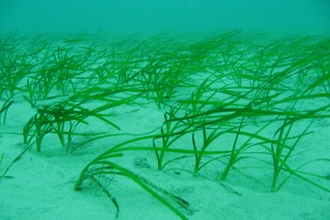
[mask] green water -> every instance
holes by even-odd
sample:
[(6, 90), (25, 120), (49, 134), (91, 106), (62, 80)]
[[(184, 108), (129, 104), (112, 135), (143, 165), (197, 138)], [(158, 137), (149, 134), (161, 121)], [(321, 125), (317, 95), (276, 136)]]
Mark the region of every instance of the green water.
[(233, 2), (222, 0), (207, 0), (203, 1), (189, 0), (168, 0), (164, 1), (148, 0), (135, 1), (131, 0), (112, 1), (106, 0), (98, 0), (93, 3), (87, 0), (60, 0), (51, 2), (46, 0), (17, 0), (9, 2), (4, 0), (0, 4), (0, 32), (5, 33), (18, 29), (22, 34), (45, 33), (94, 33), (101, 28), (108, 34), (129, 34), (144, 33), (153, 34), (166, 31), (177, 33), (198, 32), (229, 31), (235, 29), (240, 29), (244, 31), (262, 31), (288, 33), (317, 34), (330, 33), (330, 16), (328, 12), (330, 8), (330, 3), (326, 0), (319, 0), (315, 1), (303, 0), (278, 1), (274, 0), (253, 0), (249, 1), (237, 0)]

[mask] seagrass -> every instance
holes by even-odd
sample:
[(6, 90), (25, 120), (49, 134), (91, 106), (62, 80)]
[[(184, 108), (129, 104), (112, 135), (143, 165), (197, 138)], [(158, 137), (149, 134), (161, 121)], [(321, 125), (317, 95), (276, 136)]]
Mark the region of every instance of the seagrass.
[[(188, 219), (185, 214), (194, 214), (188, 201), (175, 195), (152, 182), (152, 177), (143, 177), (129, 170), (125, 165), (126, 153), (153, 152), (157, 169), (165, 171), (181, 164), (177, 169), (198, 176), (209, 169), (217, 169), (218, 175), (214, 180), (220, 182), (237, 172), (255, 180), (253, 174), (245, 173), (251, 160), (257, 164), (251, 168), (268, 176), (270, 180), (266, 184), (271, 192), (279, 191), (293, 176), (327, 192), (330, 190), (323, 181), (327, 179), (325, 175), (306, 171), (303, 169), (316, 163), (329, 163), (329, 158), (313, 158), (309, 161), (292, 162), (301, 150), (300, 145), (313, 134), (313, 123), (318, 120), (330, 120), (330, 96), (330, 45), (328, 39), (308, 36), (288, 39), (262, 40), (252, 40), (237, 30), (223, 34), (213, 34), (192, 39), (186, 36), (176, 38), (163, 34), (145, 39), (130, 37), (103, 43), (90, 42), (87, 36), (79, 36), (73, 39), (65, 38), (59, 41), (48, 41), (35, 38), (31, 47), (23, 50), (20, 45), (27, 39), (12, 35), (0, 41), (1, 74), (0, 89), (1, 98), (4, 102), (0, 111), (3, 123), (11, 106), (15, 104), (16, 99), (29, 103), (35, 112), (23, 129), (23, 140), (29, 148), (37, 144), (37, 151), (41, 150), (45, 136), (55, 134), (68, 153), (78, 150), (85, 143), (92, 143), (97, 140), (108, 140), (115, 136), (125, 138), (122, 143), (112, 146), (88, 163), (81, 172), (74, 188), (79, 191), (84, 188), (84, 182), (89, 179), (107, 195), (116, 208), (118, 217), (120, 207), (108, 188), (104, 186), (100, 180), (102, 176), (117, 175), (130, 179), (182, 219)], [(163, 122), (155, 130), (142, 134), (125, 134), (120, 132), (121, 125), (112, 121), (111, 109), (120, 106), (136, 106), (140, 108), (153, 102), (160, 110), (164, 111)], [(74, 131), (79, 124), (87, 124), (90, 116), (114, 128), (94, 135), (91, 139), (70, 149), (71, 138), (82, 134)], [(305, 127), (299, 128), (302, 123)]]

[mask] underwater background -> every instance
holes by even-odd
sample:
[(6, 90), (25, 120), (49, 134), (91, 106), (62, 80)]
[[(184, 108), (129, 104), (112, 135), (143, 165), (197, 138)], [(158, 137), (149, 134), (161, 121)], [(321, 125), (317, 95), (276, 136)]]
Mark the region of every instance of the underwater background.
[(330, 0), (0, 0), (0, 220), (105, 219), (127, 220), (174, 219), (195, 220), (206, 219), (239, 220), (243, 219), (296, 220), (330, 219)]
[(147, 33), (156, 33), (170, 31), (175, 33), (190, 32), (230, 31), (236, 29), (240, 29), (244, 31), (261, 31), (306, 34), (326, 34), (330, 32), (330, 0), (324, 0), (208, 0), (92, 0), (59, 0), (55, 1), (43, 0), (14, 0), (8, 1), (0, 0), (0, 34), (18, 30), (20, 34), (41, 33), (92, 33), (100, 30), (116, 34)]

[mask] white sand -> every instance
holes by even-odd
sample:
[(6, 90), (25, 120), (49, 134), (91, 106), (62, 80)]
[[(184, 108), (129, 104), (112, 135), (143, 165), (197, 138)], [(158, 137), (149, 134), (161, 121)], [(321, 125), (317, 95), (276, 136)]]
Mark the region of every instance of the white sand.
[[(162, 171), (158, 171), (154, 152), (125, 152), (124, 157), (113, 159), (119, 164), (150, 181), (154, 184), (178, 196), (189, 202), (192, 214), (174, 204), (185, 215), (190, 219), (195, 220), (205, 219), (210, 220), (221, 219), (225, 220), (246, 219), (276, 219), (286, 220), (313, 219), (317, 220), (330, 219), (330, 194), (294, 176), (276, 193), (270, 193), (272, 174), (271, 165), (266, 167), (254, 160), (243, 160), (235, 166), (239, 171), (231, 170), (226, 180), (221, 182), (214, 180), (224, 167), (219, 167), (219, 163), (211, 163), (202, 169), (197, 177), (180, 169), (193, 170), (194, 158), (189, 158), (178, 160), (170, 164)], [(15, 162), (6, 174), (7, 178), (0, 179), (0, 220), (88, 219), (115, 219), (116, 211), (115, 206), (103, 192), (90, 181), (83, 182), (82, 191), (74, 191), (73, 189), (81, 171), (90, 161), (111, 147), (137, 136), (115, 136), (86, 144), (76, 150), (71, 154), (66, 154), (58, 139), (55, 135), (47, 135), (42, 142), (41, 153), (36, 152), (35, 146), (31, 147), (19, 160)], [(134, 219), (180, 219), (174, 213), (125, 176), (110, 176), (102, 177), (102, 182), (118, 203), (120, 210), (118, 219), (129, 220)], [(121, 106), (111, 109), (111, 113), (118, 114), (109, 119), (121, 127), (121, 131), (117, 131), (112, 127), (94, 118), (88, 119), (89, 125), (79, 124), (75, 132), (87, 133), (85, 137), (73, 136), (72, 147), (91, 138), (90, 134), (102, 131), (111, 132), (115, 134), (141, 134), (152, 131), (162, 125), (165, 113), (169, 109), (158, 109), (155, 104), (149, 104), (144, 107), (138, 106)], [(14, 159), (28, 146), (23, 145), (22, 129), (27, 122), (36, 112), (21, 98), (15, 98), (15, 102), (8, 111), (7, 123), (0, 126), (0, 155), (4, 154), (0, 169), (1, 175)], [(315, 121), (309, 130), (315, 132), (302, 139), (292, 157), (288, 163), (295, 169), (307, 161), (319, 158), (330, 158), (329, 146), (330, 140), (330, 119)], [(303, 170), (323, 176), (330, 176), (329, 163), (316, 162), (306, 166)], [(174, 147), (185, 149), (192, 149), (191, 136), (177, 142)], [(330, 190), (330, 181), (313, 178), (312, 180)], [(222, 139), (216, 141), (213, 145), (226, 144), (232, 144), (232, 139)], [(167, 153), (165, 160), (177, 156)], [(271, 161), (270, 155), (265, 155), (264, 160)], [(136, 164), (137, 160), (143, 161), (147, 164)], [(299, 125), (305, 127), (305, 122)], [(152, 145), (151, 139), (147, 144)], [(318, 103), (309, 103), (313, 106)]]
[[(194, 177), (190, 174), (179, 170), (180, 164), (194, 159), (180, 160), (172, 164), (173, 170), (157, 171), (154, 154), (140, 152), (126, 155), (119, 160), (128, 168), (150, 180), (157, 185), (179, 196), (189, 202), (193, 211), (192, 215), (180, 209), (189, 219), (318, 219), (330, 219), (330, 198), (329, 194), (297, 178), (291, 178), (278, 193), (269, 193), (271, 181), (271, 171), (250, 169), (246, 172), (260, 181), (258, 182), (234, 171), (230, 172), (228, 178), (220, 183), (212, 180), (219, 171), (216, 166), (209, 165), (201, 172), (201, 177)], [(74, 191), (73, 186), (81, 171), (87, 163), (109, 147), (128, 139), (128, 137), (114, 137), (83, 146), (72, 154), (65, 154), (65, 148), (61, 147), (59, 142), (55, 136), (46, 136), (42, 146), (41, 153), (37, 153), (34, 147), (25, 153), (10, 169), (6, 175), (13, 177), (0, 180), (0, 220), (19, 219), (32, 220), (45, 219), (115, 219), (116, 210), (114, 206), (101, 190), (86, 183), (82, 191)], [(104, 181), (108, 183), (107, 189), (117, 200), (120, 208), (119, 219), (179, 219), (176, 215), (128, 178), (116, 176)], [(122, 133), (129, 132), (133, 133), (149, 131), (161, 125), (166, 109), (158, 110), (156, 105), (151, 105), (147, 108), (122, 106), (113, 110), (113, 112), (124, 112), (139, 108), (139, 112), (120, 114), (114, 117), (114, 121), (122, 127)], [(294, 156), (293, 160), (302, 161), (308, 158), (315, 158), (329, 156), (329, 120), (320, 120), (314, 124), (311, 129), (315, 132), (303, 141), (301, 146), (309, 151)], [(10, 109), (6, 125), (1, 126), (1, 132), (22, 132), (22, 128), (27, 121), (35, 112), (24, 102), (16, 102)], [(18, 154), (26, 147), (22, 143), (22, 135), (2, 134), (0, 153), (5, 153), (1, 166), (1, 173)], [(77, 131), (88, 132), (101, 130), (107, 125), (94, 119), (89, 126), (79, 125)], [(134, 167), (135, 158), (146, 158), (147, 162), (151, 167)], [(325, 175), (329, 174), (330, 167), (320, 167), (312, 167)], [(83, 141), (83, 137), (73, 137), (73, 145)], [(191, 146), (189, 141), (181, 143)], [(175, 170), (180, 171), (180, 175), (174, 173)]]

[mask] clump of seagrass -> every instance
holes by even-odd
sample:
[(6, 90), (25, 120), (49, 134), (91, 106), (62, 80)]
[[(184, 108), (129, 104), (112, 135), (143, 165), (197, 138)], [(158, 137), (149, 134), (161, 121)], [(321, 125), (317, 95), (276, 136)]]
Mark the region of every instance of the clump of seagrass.
[[(74, 130), (80, 123), (87, 124), (89, 123), (85, 120), (90, 117), (94, 117), (119, 130), (121, 129), (107, 118), (113, 115), (109, 113), (103, 113), (106, 111), (117, 106), (130, 103), (140, 96), (140, 93), (132, 89), (131, 93), (121, 97), (114, 97), (124, 90), (120, 88), (101, 89), (99, 88), (91, 88), (73, 95), (66, 100), (46, 105), (42, 107), (34, 106), (37, 108), (37, 112), (25, 125), (23, 130), (24, 144), (30, 144), (34, 137), (37, 147), (37, 151), (40, 151), (42, 141), (45, 135), (55, 133), (58, 137), (62, 146), (66, 146), (66, 151), (68, 152), (70, 146), (72, 135), (82, 135), (84, 134), (75, 133)], [(97, 102), (101, 100), (101, 104), (95, 105), (91, 108), (86, 106), (91, 102)], [(130, 89), (126, 90), (127, 94)]]

